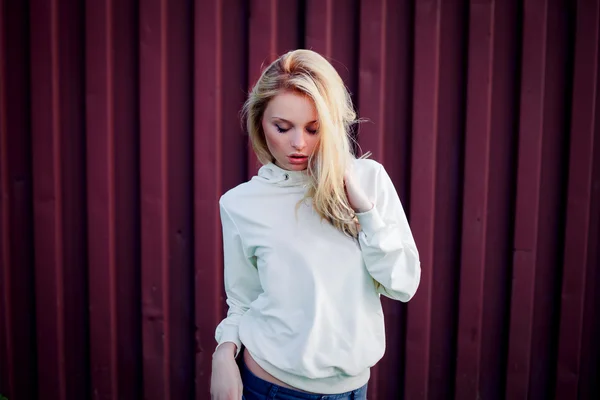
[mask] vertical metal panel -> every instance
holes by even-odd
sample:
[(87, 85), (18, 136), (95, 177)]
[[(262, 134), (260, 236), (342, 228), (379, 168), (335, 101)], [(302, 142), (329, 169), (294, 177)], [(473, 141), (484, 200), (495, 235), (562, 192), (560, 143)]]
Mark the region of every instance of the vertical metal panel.
[(247, 175), (247, 138), (241, 126), (238, 115), (244, 101), (247, 88), (247, 51), (244, 40), (247, 34), (247, 16), (243, 1), (237, 0), (225, 3), (218, 1), (197, 1), (195, 11), (195, 37), (200, 39), (195, 43), (194, 94), (194, 205), (195, 258), (196, 340), (196, 399), (206, 399), (209, 393), (212, 355), (215, 345), (214, 335), (216, 326), (226, 314), (224, 303), (222, 268), (215, 269), (214, 265), (222, 265), (221, 230), (218, 201), (222, 194), (245, 179)]
[(559, 309), (560, 290), (559, 281), (562, 252), (561, 246), (563, 221), (561, 213), (564, 189), (561, 169), (565, 162), (562, 147), (565, 143), (564, 135), (568, 105), (566, 101), (566, 40), (569, 34), (566, 19), (569, 15), (567, 5), (554, 2), (526, 2), (524, 13), (523, 83), (521, 90), (521, 114), (516, 216), (514, 273), (510, 339), (507, 396), (517, 398), (547, 398), (553, 390), (556, 356), (557, 314), (554, 310)]
[[(594, 148), (592, 157), (593, 163), (591, 199), (591, 207), (588, 236), (589, 245), (587, 252), (588, 263), (587, 265), (588, 271), (586, 275), (585, 302), (583, 318), (580, 372), (578, 386), (579, 398), (592, 399), (600, 397), (600, 386), (597, 381), (600, 373), (600, 344), (597, 338), (600, 337), (600, 136), (600, 132), (596, 124), (594, 140)], [(600, 103), (595, 101), (596, 115), (600, 112)]]
[(564, 150), (568, 144), (569, 113), (571, 106), (569, 102), (571, 77), (572, 54), (568, 47), (571, 37), (572, 2), (567, 1), (549, 2), (548, 15), (548, 31), (547, 66), (545, 74), (544, 127), (540, 188), (540, 206), (539, 210), (538, 257), (540, 276), (536, 276), (536, 284), (532, 352), (532, 370), (530, 396), (536, 398), (548, 398), (553, 394), (556, 376), (556, 362), (557, 352), (561, 285), (564, 232), (564, 212), (567, 174), (563, 172), (568, 160), (568, 153)]
[(28, 17), (28, 11), (26, 2), (2, 1), (0, 5), (0, 393), (11, 393), (16, 398), (37, 398), (37, 387), (29, 383), (37, 381), (35, 318), (34, 271), (32, 248), (32, 195), (31, 140), (29, 115), (30, 107), (30, 73)]
[[(362, 126), (377, 128), (383, 132), (383, 148), (373, 148), (381, 155), (376, 157), (384, 164), (397, 190), (405, 212), (410, 219), (410, 204), (409, 200), (411, 171), (410, 166), (412, 107), (411, 99), (413, 94), (412, 74), (413, 70), (412, 60), (413, 50), (413, 19), (414, 7), (408, 2), (400, 2), (388, 1), (385, 12), (386, 22), (386, 46), (383, 50), (386, 54), (385, 74), (382, 88), (386, 91), (381, 106), (383, 111), (381, 123), (374, 125), (367, 123)], [(379, 373), (381, 377), (377, 393), (379, 399), (398, 398), (405, 386), (405, 371), (406, 367), (405, 354), (407, 305), (384, 298), (383, 305), (386, 318), (386, 336), (390, 338), (387, 342), (386, 354), (379, 365)], [(368, 138), (366, 130), (360, 140)], [(370, 147), (364, 146), (364, 150), (370, 151)], [(387, 372), (395, 371), (392, 375)]]
[[(249, 140), (240, 120), (240, 111), (248, 93), (248, 63), (249, 49), (247, 48), (248, 30), (247, 6), (245, 0), (230, 0), (223, 4), (222, 21), (219, 32), (222, 49), (219, 67), (222, 80), (219, 87), (220, 91), (219, 110), (221, 137), (221, 154), (222, 184), (220, 188), (221, 194), (236, 186), (248, 177), (247, 167), (248, 163)], [(212, 131), (202, 126), (202, 120), (197, 120), (202, 130), (197, 133), (203, 136), (212, 134)], [(197, 73), (202, 73), (200, 69)]]
[(503, 398), (506, 345), (505, 335), (508, 324), (505, 311), (511, 272), (506, 266), (510, 265), (512, 243), (511, 226), (512, 183), (514, 170), (512, 152), (515, 142), (516, 113), (514, 103), (518, 96), (518, 81), (514, 72), (518, 55), (516, 32), (509, 27), (517, 17), (517, 2), (489, 1), (471, 5), (470, 11), (468, 85), (466, 116), (464, 187), (462, 233), (462, 258), (459, 315), (455, 398)]
[(224, 50), (222, 44), (223, 10), (220, 1), (196, 1), (195, 6), (195, 38), (212, 38), (198, 41), (195, 46), (194, 93), (194, 112), (195, 118), (194, 133), (194, 223), (196, 256), (194, 274), (195, 295), (196, 373), (196, 399), (201, 400), (209, 392), (211, 371), (212, 351), (214, 347), (214, 329), (223, 315), (221, 295), (222, 270), (215, 270), (213, 266), (222, 264), (219, 215), (217, 202), (221, 192), (221, 118), (222, 55)]
[(0, 34), (0, 161), (0, 277), (0, 373), (3, 379), (0, 380), (0, 392), (10, 393), (14, 392), (12, 357), (13, 341), (10, 330), (12, 309), (11, 298), (11, 287), (8, 283), (11, 279), (9, 244), (10, 243), (9, 216), (8, 156), (7, 121), (7, 105), (6, 101), (7, 95), (6, 86), (7, 84), (5, 54), (7, 54), (6, 46), (5, 31), (7, 17), (5, 9), (4, 0), (0, 0), (0, 19), (1, 25)]
[(590, 220), (592, 209), (592, 178), (594, 158), (594, 134), (597, 129), (596, 114), (598, 90), (598, 50), (600, 9), (598, 2), (578, 2), (577, 27), (575, 42), (575, 59), (571, 124), (571, 133), (569, 167), (569, 179), (567, 196), (564, 261), (564, 269), (562, 285), (562, 299), (556, 387), (556, 398), (577, 398), (581, 363), (583, 358), (582, 335), (587, 281), (594, 276), (589, 263), (590, 248), (598, 244), (590, 241)]
[[(513, 26), (515, 20), (519, 20), (519, 1), (514, 1), (495, 2), (494, 17), (494, 44), (491, 112), (489, 170), (489, 192), (487, 207), (486, 257), (483, 305), (481, 356), (481, 381), (479, 395), (487, 398), (504, 397), (508, 325), (509, 321), (507, 312), (509, 300), (511, 272), (509, 267), (512, 259), (512, 243), (515, 159), (514, 152), (517, 141), (518, 109), (514, 106), (518, 99), (519, 82), (518, 78), (519, 40), (519, 32)], [(465, 192), (469, 185), (465, 184)]]
[[(168, 31), (166, 59), (168, 92), (163, 97), (167, 107), (165, 138), (168, 174), (166, 178), (168, 199), (169, 261), (164, 282), (169, 285), (169, 325), (165, 324), (171, 353), (168, 363), (171, 385), (170, 399), (192, 398), (194, 391), (194, 356), (193, 339), (194, 313), (193, 259), (194, 253), (192, 208), (193, 210), (193, 154), (192, 150), (193, 128), (193, 106), (192, 102), (193, 88), (193, 44), (192, 40), (193, 26), (191, 1), (171, 1), (165, 3), (169, 7), (162, 12), (167, 14), (166, 22)], [(145, 393), (146, 398), (152, 398), (153, 394)]]
[(133, 1), (116, 2), (108, 0), (100, 2), (93, 1), (86, 4), (86, 89), (87, 170), (89, 257), (88, 263), (90, 288), (89, 305), (90, 310), (91, 394), (94, 399), (139, 398), (141, 377), (139, 354), (141, 349), (139, 338), (139, 300), (138, 283), (139, 279), (138, 196), (137, 124), (136, 119), (137, 84), (133, 78), (137, 73), (136, 15)]
[(167, 134), (165, 118), (167, 113), (166, 100), (167, 93), (166, 68), (167, 60), (166, 49), (167, 43), (166, 2), (162, 0), (140, 2), (139, 36), (140, 40), (140, 173), (141, 249), (141, 300), (143, 347), (143, 394), (147, 393), (156, 398), (170, 398), (168, 365), (169, 355), (168, 332), (169, 327), (168, 300), (168, 227), (166, 167)]
[(488, 180), (490, 159), (492, 85), (494, 41), (495, 36), (494, 25), (494, 2), (490, 1), (472, 5), (469, 18), (469, 75), (466, 110), (467, 116), (465, 146), (465, 166), (462, 254), (461, 285), (460, 290), (457, 361), (456, 372), (456, 398), (473, 398), (477, 396), (481, 371), (481, 348), (483, 301), (483, 291), (486, 260), (485, 256), (487, 231)]
[(115, 265), (114, 286), (115, 293), (114, 297), (117, 313), (115, 318), (117, 343), (112, 344), (116, 349), (117, 374), (119, 398), (140, 398), (142, 373), (140, 356), (141, 352), (140, 274), (139, 165), (138, 145), (139, 137), (139, 122), (138, 118), (139, 90), (137, 75), (139, 69), (138, 60), (138, 34), (137, 3), (133, 1), (112, 2), (113, 28), (112, 40), (114, 55), (112, 63), (113, 79), (106, 85), (111, 88), (114, 101), (111, 105), (113, 128), (113, 176), (115, 232), (113, 248)]
[(39, 393), (50, 393), (60, 399), (73, 399), (85, 397), (88, 391), (87, 326), (86, 240), (84, 138), (83, 70), (82, 65), (83, 56), (82, 7), (76, 2), (40, 1), (31, 1), (30, 7), (32, 86), (32, 145), (34, 182), (33, 191), (33, 207), (35, 262)]
[(141, 272), (144, 397), (150, 399), (166, 399), (189, 398), (193, 392), (193, 337), (192, 232), (191, 115), (192, 81), (191, 60), (191, 10), (185, 1), (148, 0), (140, 3), (140, 86), (141, 212)]
[(116, 289), (115, 291), (116, 273), (115, 248), (116, 243), (115, 190), (114, 185), (115, 175), (115, 164), (113, 157), (115, 145), (114, 112), (112, 105), (114, 101), (114, 90), (113, 77), (114, 73), (112, 48), (113, 44), (113, 3), (109, 0), (104, 2), (94, 2), (86, 4), (86, 61), (87, 133), (88, 199), (90, 311), (91, 387), (94, 398), (102, 399), (116, 397), (118, 393), (118, 379), (119, 367), (117, 359)]
[(42, 1), (30, 3), (31, 25), (37, 27), (31, 31), (32, 93), (32, 147), (34, 183), (33, 192), (35, 235), (34, 246), (36, 254), (36, 288), (37, 342), (46, 344), (38, 348), (38, 368), (40, 372), (38, 385), (40, 393), (55, 393), (57, 398), (62, 400), (66, 398), (66, 372), (64, 366), (64, 301), (60, 282), (62, 278), (62, 248), (60, 172), (57, 160), (60, 140), (59, 136), (58, 72), (57, 13), (55, 4)]
[(536, 2), (531, 1), (525, 4), (522, 61), (522, 80), (520, 104), (519, 149), (516, 207), (515, 214), (515, 229), (510, 331), (507, 379), (507, 397), (516, 399), (527, 398), (529, 389), (532, 331), (536, 269), (536, 255), (538, 246), (539, 194), (541, 163), (541, 149), (542, 145), (545, 57), (547, 42), (547, 2), (543, 0)]
[(422, 270), (419, 294), (412, 299), (407, 319), (406, 350), (406, 365), (404, 396), (411, 399), (429, 398), (429, 383), (432, 297), (435, 223), (436, 167), (437, 130), (438, 126), (440, 27), (441, 0), (429, 3), (415, 2), (414, 76), (411, 174), (410, 213), (411, 227), (419, 250)]
[(196, 323), (199, 330), (199, 345), (196, 363), (197, 367), (196, 374), (198, 384), (196, 394), (198, 399), (205, 398), (208, 393), (215, 327), (226, 314), (224, 300), (221, 269), (215, 271), (213, 265), (222, 265), (221, 236), (218, 202), (220, 195), (246, 178), (247, 162), (247, 138), (241, 127), (238, 115), (244, 100), (247, 87), (246, 50), (242, 39), (247, 35), (246, 11), (243, 2), (237, 1), (224, 4), (218, 2), (197, 4), (196, 38), (213, 35), (214, 39), (209, 41), (202, 40), (197, 42), (195, 59), (197, 64), (195, 71), (196, 84), (195, 99), (195, 216), (196, 249), (202, 251), (196, 259), (195, 275), (196, 289)]
[(360, 149), (384, 164), (395, 184), (410, 221), (421, 254), (423, 273), (419, 292), (407, 305), (385, 299), (387, 353), (372, 371), (369, 393), (371, 399), (478, 398), (595, 398), (599, 397), (600, 336), (600, 144), (597, 120), (599, 7), (596, 1), (475, 1), (307, 0), (113, 1), (0, 1), (0, 393), (10, 398), (48, 399), (208, 398), (215, 327), (225, 315), (219, 196), (256, 173), (258, 165), (238, 116), (248, 91), (267, 64), (281, 54), (295, 48), (312, 48), (328, 58), (346, 82), (363, 122), (355, 131)]
[[(415, 73), (411, 205), (411, 220), (415, 229), (415, 236), (422, 253), (423, 280), (421, 296), (409, 308), (407, 355), (407, 378), (405, 396), (410, 397), (423, 397), (442, 398), (453, 391), (453, 382), (449, 379), (453, 374), (454, 356), (455, 316), (453, 312), (456, 306), (458, 277), (457, 271), (460, 243), (453, 228), (459, 224), (461, 210), (459, 190), (462, 184), (461, 179), (462, 136), (463, 124), (461, 111), (464, 98), (462, 58), (466, 41), (463, 19), (465, 15), (463, 6), (450, 1), (442, 2), (435, 7), (430, 3), (416, 3)], [(418, 347), (409, 350), (413, 326), (419, 331), (415, 340), (420, 342)], [(423, 226), (413, 221), (423, 221)], [(412, 365), (419, 367), (412, 372)]]
[(437, 157), (435, 213), (436, 219), (433, 267), (431, 345), (430, 394), (431, 398), (443, 398), (453, 391), (456, 345), (456, 310), (458, 301), (460, 253), (460, 237), (456, 234), (455, 227), (460, 226), (462, 209), (461, 200), (463, 145), (464, 117), (463, 112), (465, 93), (465, 65), (468, 16), (465, 12), (465, 3), (460, 1), (444, 1), (441, 6), (440, 23), (440, 59), (438, 96)]

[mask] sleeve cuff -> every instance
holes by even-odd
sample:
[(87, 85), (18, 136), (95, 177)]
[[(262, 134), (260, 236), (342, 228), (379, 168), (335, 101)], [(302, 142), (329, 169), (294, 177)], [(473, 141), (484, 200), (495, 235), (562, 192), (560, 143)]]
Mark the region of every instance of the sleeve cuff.
[(236, 348), (235, 359), (239, 355), (242, 345), (237, 331), (237, 327), (227, 327), (220, 332), (220, 337), (217, 338), (218, 344), (215, 350), (219, 348), (223, 344), (229, 342), (236, 344)]
[(385, 223), (381, 217), (378, 211), (376, 206), (374, 205), (370, 210), (363, 213), (355, 213), (362, 230), (368, 235), (369, 235), (385, 227)]

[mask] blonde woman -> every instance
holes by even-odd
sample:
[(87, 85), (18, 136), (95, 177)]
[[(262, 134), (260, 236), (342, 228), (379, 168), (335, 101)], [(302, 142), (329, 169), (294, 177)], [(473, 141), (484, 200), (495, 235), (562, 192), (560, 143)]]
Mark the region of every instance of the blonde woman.
[(251, 92), (244, 108), (247, 127), (255, 153), (263, 165), (256, 176), (226, 193), (220, 200), (224, 253), (224, 277), (229, 313), (216, 329), (217, 347), (212, 358), (211, 397), (216, 400), (309, 399), (366, 399), (370, 368), (382, 358), (385, 348), (384, 320), (379, 294), (405, 302), (415, 294), (420, 280), (419, 255), (400, 200), (385, 169), (375, 161), (357, 158), (352, 154), (349, 127), (357, 121), (350, 98), (341, 78), (325, 58), (312, 51), (296, 50), (282, 56), (266, 68)]

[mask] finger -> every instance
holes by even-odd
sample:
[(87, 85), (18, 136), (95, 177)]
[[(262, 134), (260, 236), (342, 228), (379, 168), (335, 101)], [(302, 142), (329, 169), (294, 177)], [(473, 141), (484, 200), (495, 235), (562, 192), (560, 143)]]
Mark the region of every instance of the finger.
[(346, 171), (344, 175), (344, 182), (346, 185), (349, 181), (351, 185), (352, 178), (352, 174), (347, 171)]

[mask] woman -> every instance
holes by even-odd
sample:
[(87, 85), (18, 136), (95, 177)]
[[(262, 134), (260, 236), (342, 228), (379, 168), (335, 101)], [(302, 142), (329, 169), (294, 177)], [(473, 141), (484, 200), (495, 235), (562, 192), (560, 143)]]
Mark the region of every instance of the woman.
[[(336, 70), (321, 56), (309, 50), (296, 50), (281, 56), (264, 71), (244, 106), (247, 127), (255, 153), (263, 165), (256, 176), (226, 193), (220, 200), (224, 253), (224, 279), (229, 309), (227, 316), (216, 329), (217, 348), (213, 356), (211, 391), (212, 399), (319, 399), (323, 394), (338, 399), (365, 399), (370, 368), (384, 355), (385, 336), (380, 294), (405, 302), (414, 295), (420, 280), (420, 263), (417, 249), (399, 198), (387, 173), (381, 165), (371, 160), (355, 158), (351, 151), (349, 128), (357, 120), (349, 95)], [(241, 373), (235, 360), (242, 350)]]

